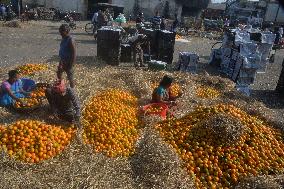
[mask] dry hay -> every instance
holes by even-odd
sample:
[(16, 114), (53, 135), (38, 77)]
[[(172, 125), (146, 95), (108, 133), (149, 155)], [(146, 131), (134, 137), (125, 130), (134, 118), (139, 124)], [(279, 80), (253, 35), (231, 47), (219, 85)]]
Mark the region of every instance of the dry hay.
[(3, 26), (6, 27), (18, 28), (22, 28), (22, 26), (20, 22), (16, 20), (11, 20), (13, 21), (10, 21), (3, 23)]
[[(173, 149), (169, 147), (158, 137), (156, 133), (147, 127), (142, 133), (142, 137), (137, 144), (137, 149), (135, 155), (129, 159), (125, 158), (110, 158), (106, 157), (101, 154), (94, 154), (91, 148), (81, 143), (79, 139), (74, 140), (66, 150), (60, 155), (48, 161), (39, 164), (31, 165), (15, 162), (5, 156), (0, 161), (0, 182), (2, 188), (192, 188), (192, 182), (181, 169), (180, 162)], [(218, 87), (226, 94), (232, 91), (229, 81), (218, 77), (206, 76), (206, 80), (202, 79), (204, 75), (200, 76), (196, 76), (185, 73), (173, 72), (150, 72), (122, 66), (116, 67), (109, 66), (94, 59), (81, 59), (75, 67), (76, 91), (83, 107), (88, 103), (91, 97), (103, 90), (111, 88), (117, 88), (130, 92), (139, 98), (139, 105), (143, 106), (150, 100), (152, 91), (151, 87), (151, 83), (160, 81), (162, 77), (166, 74), (173, 76), (183, 90), (183, 96), (177, 100), (178, 106), (174, 112), (177, 118), (181, 117), (190, 112), (199, 105), (205, 104), (209, 105), (222, 102), (231, 103), (240, 107), (249, 107), (248, 101), (253, 102), (251, 99), (241, 95), (237, 95), (231, 99), (229, 95), (224, 95), (224, 98), (215, 100), (197, 100), (195, 97), (195, 90), (200, 84)], [(19, 119), (35, 119), (50, 122), (48, 118), (49, 112), (46, 106), (35, 113), (29, 114), (17, 114), (0, 107), (0, 124), (7, 125)], [(48, 70), (32, 75), (31, 78), (41, 83), (52, 83), (56, 77), (56, 70), (57, 62), (50, 62)], [(144, 124), (148, 126), (160, 121), (160, 118), (152, 117), (149, 116), (144, 119)], [(2, 78), (6, 78), (7, 72), (10, 68), (3, 68), (1, 71)], [(268, 112), (262, 105), (260, 108), (264, 112)], [(231, 92), (233, 95), (237, 92)]]
[(138, 188), (158, 188), (162, 189), (167, 188), (167, 189), (186, 188), (195, 188), (193, 183), (191, 179), (187, 176), (186, 171), (181, 168), (181, 164), (179, 159), (177, 155), (168, 144), (165, 143), (152, 128), (148, 127), (144, 130), (144, 134), (138, 145), (136, 154), (130, 159), (132, 163), (136, 183)]
[(203, 85), (215, 88), (222, 91), (231, 91), (233, 88), (234, 84), (231, 80), (222, 78), (218, 76), (214, 77), (207, 75), (201, 75), (203, 76), (199, 76), (198, 84), (199, 82), (202, 86)]
[(240, 138), (240, 136), (244, 133), (244, 129), (245, 129), (242, 123), (237, 119), (233, 117), (226, 114), (221, 113), (217, 113), (217, 114), (212, 116), (200, 123), (199, 129), (206, 130), (209, 132), (212, 138), (215, 142), (215, 143), (221, 145), (221, 144), (226, 145), (230, 145), (236, 143)]
[(241, 182), (234, 188), (239, 189), (282, 189), (284, 186), (284, 175), (280, 175), (276, 176), (264, 176), (250, 177), (245, 179)]
[[(109, 158), (99, 154), (94, 154), (91, 148), (75, 141), (59, 156), (53, 159), (40, 164), (32, 165), (24, 164), (16, 162), (6, 157), (1, 163), (1, 171), (6, 173), (0, 177), (3, 188), (37, 188), (44, 188), (48, 187), (55, 188), (78, 188), (82, 187), (99, 188), (144, 188), (141, 186), (146, 186), (148, 181), (141, 180), (139, 175), (133, 171), (133, 167), (138, 167), (137, 162), (126, 158)], [(76, 90), (83, 105), (87, 103), (90, 98), (102, 90), (112, 88), (117, 88), (131, 92), (140, 98), (140, 105), (144, 105), (146, 100), (151, 96), (151, 90), (145, 85), (148, 75), (153, 75), (153, 73), (144, 74), (143, 70), (126, 69), (97, 64), (98, 65), (91, 67), (88, 63), (83, 66), (78, 64), (76, 68), (75, 76), (76, 80)], [(48, 119), (49, 112), (47, 107), (44, 107), (35, 114), (21, 114), (13, 113), (3, 108), (0, 109), (0, 113), (7, 117), (0, 120), (3, 124), (8, 124), (20, 119), (32, 119), (43, 120), (47, 122), (53, 121)], [(161, 175), (159, 181), (154, 181), (156, 186), (168, 186), (172, 185), (172, 188), (177, 188), (180, 182), (185, 182), (186, 180), (176, 178), (180, 175), (168, 168), (168, 170), (165, 175)], [(36, 73), (30, 77), (38, 82), (45, 83), (52, 83), (56, 77), (56, 64), (50, 64), (49, 69), (42, 72)], [(168, 165), (165, 161), (168, 161), (178, 168), (176, 159), (166, 158), (159, 160), (159, 155), (155, 161)], [(151, 144), (148, 140), (147, 146), (155, 145), (157, 149), (163, 149), (164, 146), (158, 142)], [(162, 155), (166, 156), (170, 153), (175, 154), (170, 149), (161, 151)], [(7, 71), (12, 68), (6, 68), (2, 73), (4, 77)], [(148, 171), (152, 174), (157, 171), (151, 171), (151, 165)], [(152, 136), (153, 138), (149, 141), (155, 141), (157, 136)], [(191, 185), (191, 182), (186, 183)], [(162, 147), (158, 148), (160, 144)]]

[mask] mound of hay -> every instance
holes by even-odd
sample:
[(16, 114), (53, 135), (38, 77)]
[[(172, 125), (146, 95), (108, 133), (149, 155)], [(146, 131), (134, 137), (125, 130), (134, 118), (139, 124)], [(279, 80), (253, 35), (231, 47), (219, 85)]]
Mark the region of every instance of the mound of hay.
[(191, 189), (195, 188), (193, 181), (186, 173), (181, 167), (181, 163), (177, 155), (169, 145), (162, 141), (162, 140), (154, 130), (150, 128), (145, 128), (144, 134), (137, 147), (136, 154), (130, 159), (132, 167), (133, 172), (133, 176), (136, 184), (135, 188), (161, 188), (174, 189), (178, 188), (183, 189)]
[(9, 21), (3, 24), (5, 27), (20, 28), (22, 27), (19, 21), (15, 20), (11, 21)]
[(264, 176), (250, 177), (245, 179), (241, 182), (234, 188), (239, 189), (280, 189), (284, 188), (284, 175), (281, 175), (277, 176)]
[(205, 120), (200, 125), (202, 129), (206, 129), (210, 134), (213, 140), (214, 139), (215, 139), (215, 143), (220, 144), (230, 145), (238, 141), (243, 133), (244, 131), (244, 127), (242, 123), (238, 120), (237, 119), (226, 114), (220, 113), (217, 114), (212, 116)]
[[(8, 157), (0, 159), (0, 180), (2, 188), (118, 188), (193, 188), (194, 183), (182, 168), (181, 163), (175, 151), (160, 138), (154, 131), (144, 129), (141, 140), (138, 142), (135, 155), (130, 158), (109, 158), (100, 154), (94, 154), (92, 149), (81, 142), (73, 141), (70, 145), (61, 155), (43, 163), (32, 165), (23, 164), (18, 162), (14, 162)], [(177, 101), (179, 105), (174, 115), (179, 118), (194, 110), (194, 107), (200, 104), (200, 101), (196, 100), (194, 94), (197, 85), (204, 84), (218, 88), (218, 82), (223, 91), (232, 89), (226, 84), (227, 80), (208, 76), (209, 83), (200, 83), (200, 79), (205, 76), (196, 76), (184, 73), (154, 72), (146, 72), (142, 70), (137, 70), (126, 65), (122, 65), (118, 67), (112, 67), (98, 61), (93, 58), (78, 58), (75, 75), (76, 81), (76, 91), (83, 106), (89, 101), (90, 97), (95, 95), (100, 91), (111, 88), (119, 88), (130, 92), (139, 98), (139, 107), (148, 104), (147, 100), (151, 99), (152, 90), (150, 86), (151, 82), (159, 82), (163, 76), (173, 74), (176, 81), (182, 86), (184, 95)], [(238, 121), (223, 114), (219, 120), (217, 115), (205, 121), (200, 125), (205, 125), (215, 133), (215, 139), (227, 142), (236, 140), (242, 131), (242, 124)], [(30, 115), (14, 114), (4, 108), (0, 108), (0, 125), (5, 125), (20, 119), (26, 119), (47, 120), (48, 108), (44, 108)], [(49, 69), (39, 73), (36, 73), (30, 78), (42, 83), (52, 83), (56, 78), (56, 72), (57, 62), (49, 62)], [(229, 96), (225, 96), (219, 100), (226, 101), (228, 105), (234, 102), (236, 106), (241, 107), (249, 105), (248, 101), (245, 101), (245, 97), (240, 95), (238, 98), (232, 100)], [(161, 121), (159, 117), (146, 116), (144, 120), (143, 128), (155, 123)], [(13, 69), (2, 67), (0, 74), (5, 78), (8, 70)], [(208, 105), (220, 102), (209, 100), (201, 103)], [(197, 132), (192, 132), (195, 136)]]

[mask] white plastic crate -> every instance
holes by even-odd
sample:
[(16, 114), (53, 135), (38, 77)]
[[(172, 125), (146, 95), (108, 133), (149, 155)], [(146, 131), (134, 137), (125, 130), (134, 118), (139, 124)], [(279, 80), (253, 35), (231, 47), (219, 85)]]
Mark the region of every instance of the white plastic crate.
[(249, 86), (250, 85), (236, 85), (235, 87), (237, 91), (238, 91), (246, 95), (246, 96), (250, 96), (251, 92), (251, 90)]
[(197, 68), (197, 64), (199, 60), (199, 58), (198, 54), (197, 54), (193, 52), (181, 52), (179, 53), (178, 70), (183, 71), (189, 71), (193, 69), (196, 69)]
[(257, 73), (266, 73), (267, 67), (269, 60), (267, 59), (268, 60), (261, 61), (259, 65), (259, 68), (257, 69)]
[(254, 83), (255, 78), (253, 77), (238, 77), (237, 82), (235, 82), (239, 85), (249, 85)]
[(252, 78), (250, 77), (255, 78), (256, 74), (256, 71), (258, 70), (254, 69), (240, 69), (239, 76), (239, 77), (244, 78), (248, 78), (246, 77)]
[(259, 54), (253, 54), (251, 55), (243, 58), (243, 67), (247, 69), (253, 68), (255, 69), (259, 68), (261, 60), (261, 55)]
[(246, 43), (250, 42), (250, 34), (246, 31), (236, 31), (235, 38), (235, 43), (239, 44), (242, 43)]
[(268, 58), (271, 52), (272, 48), (273, 45), (271, 44), (266, 43), (262, 43), (258, 45), (258, 49), (257, 50), (261, 55), (262, 53), (262, 55), (261, 59), (264, 60)]
[(261, 38), (262, 42), (263, 43), (272, 44), (273, 46), (276, 36), (276, 35), (270, 32), (263, 32), (262, 35), (262, 40)]

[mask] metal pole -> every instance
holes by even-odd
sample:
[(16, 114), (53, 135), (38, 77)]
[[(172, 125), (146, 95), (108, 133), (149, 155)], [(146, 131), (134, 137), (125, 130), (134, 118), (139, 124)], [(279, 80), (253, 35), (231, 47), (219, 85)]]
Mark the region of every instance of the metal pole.
[(280, 8), (280, 4), (278, 4), (278, 7), (275, 19), (274, 23), (275, 22), (276, 22)]

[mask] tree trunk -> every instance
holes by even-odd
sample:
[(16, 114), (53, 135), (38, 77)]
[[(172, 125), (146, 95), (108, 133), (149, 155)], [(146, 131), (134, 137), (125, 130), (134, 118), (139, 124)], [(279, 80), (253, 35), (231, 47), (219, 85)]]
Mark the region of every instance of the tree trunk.
[(284, 60), (283, 58), (282, 67), (281, 73), (280, 75), (276, 89), (277, 92), (282, 96), (284, 96)]

